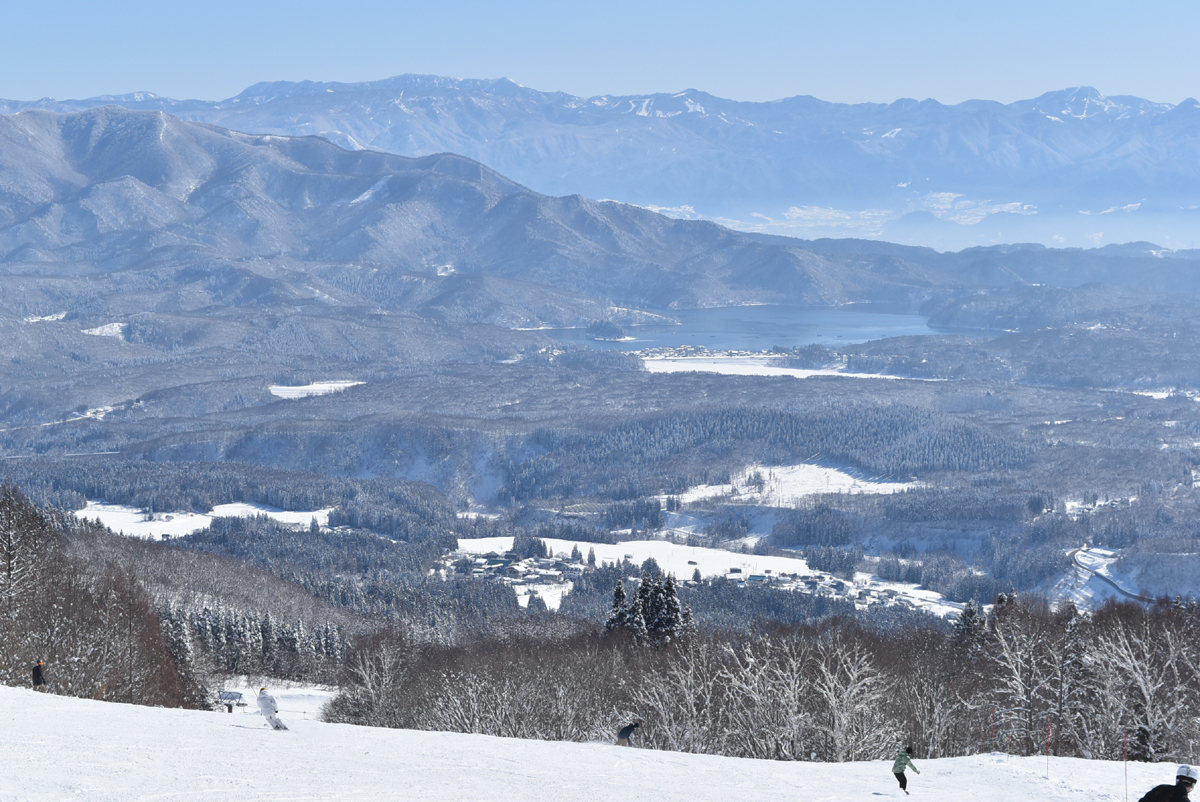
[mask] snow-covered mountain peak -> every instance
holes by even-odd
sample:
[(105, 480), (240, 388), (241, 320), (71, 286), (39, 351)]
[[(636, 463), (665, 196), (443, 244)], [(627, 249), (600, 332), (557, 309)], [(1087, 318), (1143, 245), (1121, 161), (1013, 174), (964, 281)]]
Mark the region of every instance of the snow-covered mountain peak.
[[(1196, 224), (1188, 215), (1199, 204), (1200, 168), (1191, 156), (1200, 145), (1200, 124), (1194, 99), (1177, 106), (1131, 96), (1105, 95), (1093, 86), (1073, 87), (1010, 103), (975, 99), (952, 105), (904, 97), (891, 103), (832, 103), (804, 95), (764, 103), (727, 100), (693, 88), (673, 92), (583, 97), (563, 92), (540, 92), (507, 79), (466, 79), (410, 73), (367, 83), (273, 82), (254, 84), (236, 97), (218, 102), (167, 99), (146, 92), (82, 101), (0, 101), (0, 113), (38, 108), (65, 113), (113, 103), (260, 134), (320, 136), (349, 149), (382, 151), (417, 157), (446, 152), (460, 153), (544, 194), (612, 198), (650, 208), (691, 208), (704, 217), (751, 230), (806, 236), (893, 236), (951, 248), (1015, 238), (1052, 244), (1093, 244), (1100, 231), (1077, 210), (1128, 205), (1130, 198), (1145, 202), (1118, 233), (1110, 221), (1102, 237), (1188, 243)], [(976, 207), (1003, 211), (1016, 202), (1039, 211), (1016, 222), (1009, 215), (979, 229), (976, 216), (940, 233), (883, 229), (882, 224), (928, 208), (927, 193), (954, 192)], [(792, 207), (835, 209), (846, 225), (775, 224)]]
[[(1061, 119), (1093, 120), (1098, 118), (1106, 120), (1120, 120), (1135, 116), (1161, 114), (1169, 111), (1175, 106), (1165, 103), (1159, 103), (1132, 96), (1106, 96), (1093, 87), (1083, 86), (1047, 93), (1030, 102), (1038, 112)], [(1021, 107), (1025, 102), (1019, 102), (1011, 105)]]

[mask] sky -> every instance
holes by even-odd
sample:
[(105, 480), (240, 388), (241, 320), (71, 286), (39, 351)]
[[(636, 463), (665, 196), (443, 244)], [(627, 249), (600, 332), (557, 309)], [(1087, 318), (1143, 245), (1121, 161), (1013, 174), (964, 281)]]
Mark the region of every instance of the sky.
[(262, 2), (254, 0), (44, 0), (6, 3), (0, 32), (0, 97), (13, 100), (68, 99), (143, 90), (175, 98), (224, 99), (261, 80), (362, 81), (412, 72), (464, 78), (508, 78), (535, 89), (587, 96), (701, 90), (736, 100), (761, 101), (806, 94), (837, 102), (888, 102), (904, 96), (953, 103), (975, 98), (1009, 102), (1072, 86), (1090, 85), (1109, 95), (1129, 94), (1171, 104), (1200, 94), (1200, 3), (1190, 0), (1128, 2), (1061, 0), (923, 0), (918, 3), (877, 0), (721, 0), (609, 0), (605, 3), (538, 0), (479, 2), (472, 0), (367, 0)]

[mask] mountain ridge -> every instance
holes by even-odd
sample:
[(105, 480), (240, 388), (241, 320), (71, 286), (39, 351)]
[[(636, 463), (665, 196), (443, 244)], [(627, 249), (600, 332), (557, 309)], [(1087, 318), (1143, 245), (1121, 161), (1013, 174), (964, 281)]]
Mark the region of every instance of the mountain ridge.
[[(585, 97), (535, 90), (505, 79), (455, 79), (424, 75), (404, 75), (363, 83), (263, 81), (221, 101), (174, 100), (143, 91), (81, 100), (0, 101), (0, 113), (36, 108), (64, 113), (111, 103), (139, 110), (163, 110), (179, 117), (257, 134), (321, 136), (349, 149), (373, 149), (415, 157), (445, 151), (466, 155), (541, 193), (615, 199), (682, 217), (712, 218), (738, 229), (803, 236), (881, 236), (949, 249), (1011, 241), (1091, 246), (1126, 240), (1153, 240), (1175, 248), (1189, 243), (1200, 205), (1200, 104), (1190, 98), (1173, 105), (1130, 96), (1105, 96), (1093, 87), (1074, 87), (1007, 104), (982, 99), (953, 104), (903, 98), (890, 103), (837, 104), (802, 95), (766, 102), (732, 101), (700, 91)], [(912, 211), (926, 211), (954, 226), (934, 234), (886, 226)]]
[(654, 307), (718, 305), (768, 300), (834, 304), (865, 292), (895, 292), (894, 282), (828, 262), (793, 243), (763, 243), (710, 222), (674, 220), (638, 207), (574, 196), (550, 197), (534, 193), (481, 164), (451, 153), (412, 158), (375, 151), (348, 151), (322, 138), (246, 134), (153, 112), (106, 106), (65, 115), (35, 109), (0, 117), (0, 264), (6, 272), (37, 272), (52, 263), (77, 274), (170, 264), (219, 263), (242, 271), (257, 261), (330, 265), (342, 273), (367, 266), (391, 276), (386, 295), (417, 276), (444, 281), (457, 274), (475, 274)]

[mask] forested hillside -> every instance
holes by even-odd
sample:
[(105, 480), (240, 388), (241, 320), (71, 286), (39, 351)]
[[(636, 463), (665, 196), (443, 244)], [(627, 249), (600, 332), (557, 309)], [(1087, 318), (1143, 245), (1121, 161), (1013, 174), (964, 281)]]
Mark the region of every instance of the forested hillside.
[[(653, 747), (789, 760), (878, 758), (878, 743), (909, 736), (928, 754), (1040, 750), (1047, 726), (1058, 754), (1115, 757), (1114, 732), (1128, 730), (1142, 759), (1187, 759), (1195, 728), (1179, 698), (1197, 688), (1192, 647), (1200, 547), (1200, 428), (1194, 259), (1143, 244), (1087, 251), (1006, 245), (951, 253), (862, 241), (806, 241), (747, 234), (609, 202), (541, 196), (464, 157), (349, 152), (321, 139), (253, 136), (153, 113), (104, 108), (63, 116), (40, 111), (0, 117), (0, 586), (0, 679), (20, 685), (43, 658), (55, 693), (200, 708), (234, 674), (333, 684), (345, 691), (328, 713), (336, 721), (578, 740), (602, 737), (618, 721), (640, 717)], [(711, 347), (719, 331), (691, 329), (673, 345), (633, 350), (641, 327), (683, 331), (685, 311), (744, 302), (788, 310), (752, 350)], [(794, 347), (764, 339), (805, 324), (814, 303), (843, 315), (901, 313), (945, 328), (863, 342), (834, 330)], [(698, 552), (778, 560), (760, 571), (702, 568)], [(636, 541), (679, 550), (674, 574), (634, 553)], [(98, 524), (100, 513), (125, 516), (125, 536)], [(1102, 549), (1104, 566), (1078, 560)]]

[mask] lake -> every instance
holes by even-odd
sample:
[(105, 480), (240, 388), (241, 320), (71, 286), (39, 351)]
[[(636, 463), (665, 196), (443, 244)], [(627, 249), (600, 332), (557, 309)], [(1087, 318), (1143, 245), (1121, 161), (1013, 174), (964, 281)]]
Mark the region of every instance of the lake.
[(662, 312), (680, 320), (680, 325), (623, 326), (627, 335), (635, 339), (619, 342), (596, 341), (588, 337), (584, 329), (552, 329), (545, 332), (559, 341), (585, 343), (592, 347), (637, 350), (666, 347), (701, 346), (711, 350), (767, 351), (774, 346), (797, 347), (816, 343), (829, 346), (857, 343), (894, 336), (944, 334), (949, 332), (930, 328), (922, 315), (868, 311), (856, 306), (826, 307), (758, 305)]

